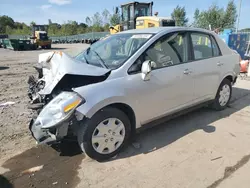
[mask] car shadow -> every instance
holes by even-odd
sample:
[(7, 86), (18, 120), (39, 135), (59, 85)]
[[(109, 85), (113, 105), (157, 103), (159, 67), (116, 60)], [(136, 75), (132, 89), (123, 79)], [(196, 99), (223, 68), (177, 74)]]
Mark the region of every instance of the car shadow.
[(10, 68), (6, 66), (0, 66), (0, 70), (5, 70)]
[(13, 186), (6, 177), (5, 177), (1, 175), (0, 176), (0, 188), (13, 188)]
[(72, 139), (65, 139), (58, 143), (54, 144), (51, 145), (51, 147), (55, 150), (60, 153), (60, 156), (65, 156), (70, 157), (81, 154), (82, 152), (82, 151), (78, 143), (76, 138)]
[[(138, 144), (131, 145), (111, 160), (115, 160), (129, 157), (141, 154), (146, 154), (160, 149), (163, 147), (167, 146), (185, 136), (195, 131), (200, 130), (204, 131), (204, 134), (211, 134), (216, 131), (216, 127), (212, 126), (211, 124), (216, 121), (220, 119), (225, 118), (237, 112), (244, 108), (250, 104), (250, 97), (245, 97), (250, 94), (249, 90), (238, 88), (233, 88), (233, 95), (230, 103), (227, 109), (220, 111), (216, 111), (212, 109), (208, 108), (202, 108), (192, 112), (186, 114), (164, 123), (158, 125), (152, 128), (144, 130), (144, 131), (136, 135), (135, 142)], [(246, 99), (243, 101), (239, 99), (245, 98)]]

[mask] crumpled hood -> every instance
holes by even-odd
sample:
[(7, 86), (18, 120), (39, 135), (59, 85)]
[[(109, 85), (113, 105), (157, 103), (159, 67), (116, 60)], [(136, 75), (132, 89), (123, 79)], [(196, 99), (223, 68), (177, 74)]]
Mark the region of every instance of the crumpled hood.
[(90, 65), (86, 63), (78, 61), (74, 59), (65, 53), (61, 52), (47, 52), (49, 53), (44, 53), (39, 55), (39, 59), (38, 64), (43, 67), (43, 78), (41, 78), (45, 81), (45, 85), (44, 89), (39, 92), (41, 94), (50, 94), (59, 81), (67, 74), (74, 75), (96, 76), (101, 76), (111, 71), (108, 69), (102, 68), (95, 66)]

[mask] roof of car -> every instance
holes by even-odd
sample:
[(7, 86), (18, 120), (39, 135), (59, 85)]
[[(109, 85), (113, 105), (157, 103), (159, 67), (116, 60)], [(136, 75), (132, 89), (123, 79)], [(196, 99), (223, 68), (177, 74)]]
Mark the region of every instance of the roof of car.
[(189, 27), (151, 27), (153, 28), (137, 29), (129, 30), (121, 32), (122, 33), (150, 33), (155, 34), (166, 31), (164, 32), (170, 31), (168, 32), (179, 31), (196, 31), (209, 33), (213, 33), (214, 32), (204, 29)]

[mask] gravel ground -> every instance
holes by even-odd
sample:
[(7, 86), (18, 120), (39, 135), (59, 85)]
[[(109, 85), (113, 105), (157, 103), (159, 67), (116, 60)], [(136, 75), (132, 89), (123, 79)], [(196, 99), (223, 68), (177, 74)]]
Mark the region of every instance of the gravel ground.
[[(0, 141), (1, 145), (0, 150), (0, 160), (3, 159), (8, 158), (21, 152), (28, 148), (34, 146), (34, 141), (31, 137), (27, 128), (29, 121), (30, 111), (26, 107), (29, 100), (27, 96), (27, 79), (29, 75), (36, 74), (36, 72), (33, 67), (36, 63), (38, 59), (38, 54), (48, 52), (47, 50), (27, 51), (14, 51), (0, 48), (0, 104), (10, 101), (16, 104), (5, 107), (0, 107)], [(87, 45), (81, 44), (65, 44), (61, 45), (54, 45), (54, 50), (60, 50), (68, 53), (72, 55), (76, 55), (78, 53), (83, 49), (87, 47)]]
[[(51, 187), (74, 188), (97, 187), (148, 187), (195, 188), (236, 187), (248, 188), (250, 183), (248, 176), (250, 171), (250, 152), (249, 148), (250, 142), (250, 81), (239, 79), (233, 90), (233, 95), (230, 107), (220, 113), (206, 108), (203, 108), (143, 132), (137, 136), (137, 144), (131, 145), (116, 157), (109, 161), (100, 163), (92, 160), (82, 155), (76, 143), (67, 142), (53, 147), (43, 146), (36, 146), (28, 131), (28, 127), (30, 113), (26, 106), (28, 102), (27, 93), (27, 76), (36, 73), (32, 67), (36, 62), (40, 53), (46, 52), (46, 50), (15, 52), (10, 50), (0, 49), (0, 104), (9, 101), (16, 103), (6, 107), (0, 107), (0, 188), (25, 188), (34, 187), (38, 188)], [(88, 46), (81, 44), (66, 44), (64, 45), (54, 45), (55, 49), (74, 55)]]

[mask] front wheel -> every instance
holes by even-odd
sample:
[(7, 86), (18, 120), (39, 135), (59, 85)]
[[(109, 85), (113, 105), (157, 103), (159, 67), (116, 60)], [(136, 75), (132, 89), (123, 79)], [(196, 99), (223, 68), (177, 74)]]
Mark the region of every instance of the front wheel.
[(105, 160), (110, 158), (114, 156), (121, 151), (121, 150), (128, 142), (130, 137), (131, 129), (131, 125), (129, 120), (125, 113), (118, 109), (109, 107), (103, 109), (98, 112), (90, 119), (85, 120), (82, 124), (80, 129), (78, 132), (78, 142), (83, 152), (84, 152), (90, 157), (96, 160)]
[(219, 111), (222, 110), (224, 110), (228, 105), (230, 101), (232, 93), (232, 88), (231, 81), (227, 79), (224, 79), (220, 85), (217, 92), (216, 97), (214, 100), (213, 104), (213, 108)]

